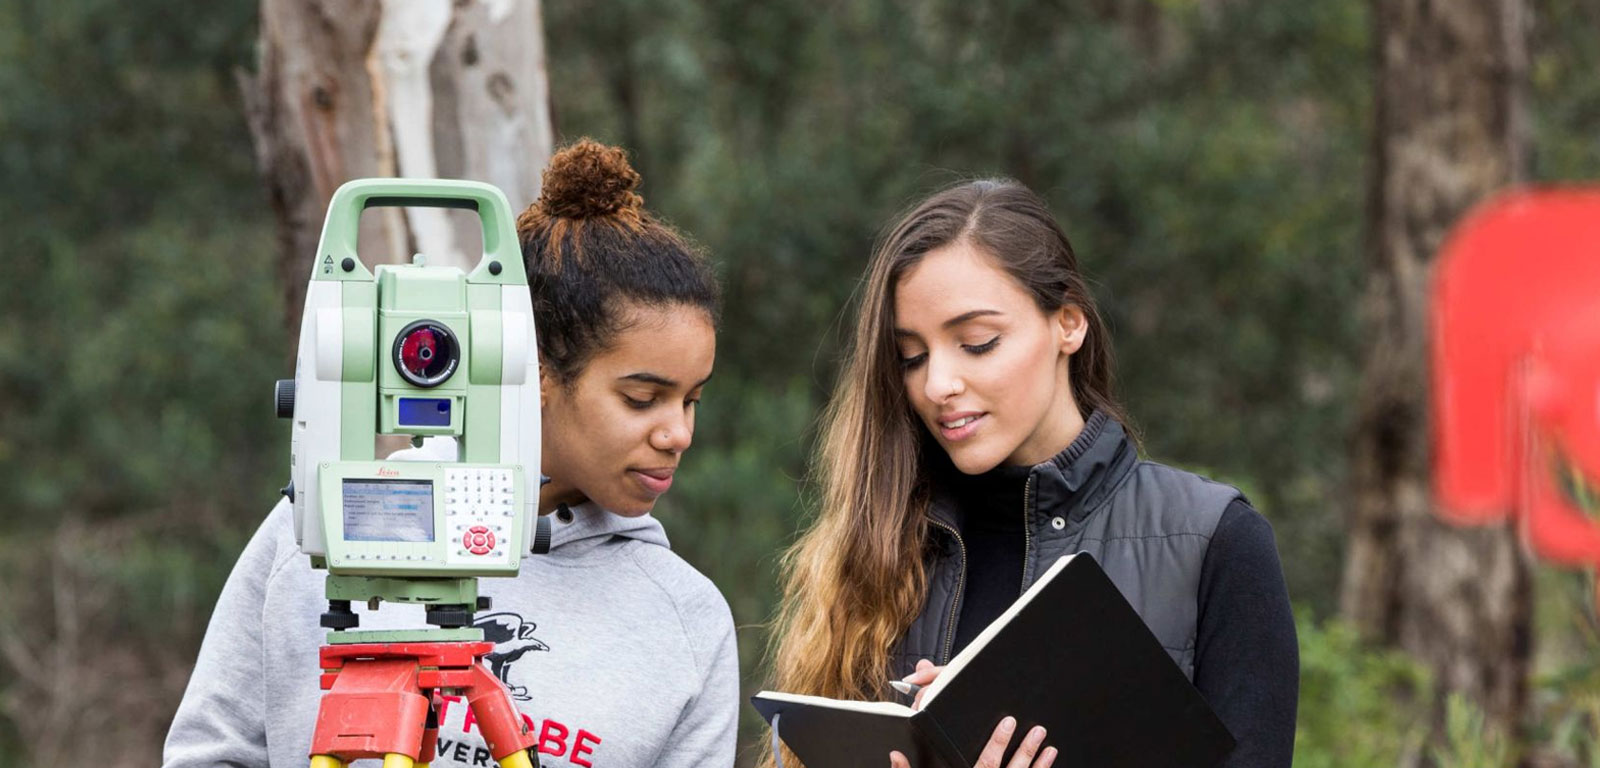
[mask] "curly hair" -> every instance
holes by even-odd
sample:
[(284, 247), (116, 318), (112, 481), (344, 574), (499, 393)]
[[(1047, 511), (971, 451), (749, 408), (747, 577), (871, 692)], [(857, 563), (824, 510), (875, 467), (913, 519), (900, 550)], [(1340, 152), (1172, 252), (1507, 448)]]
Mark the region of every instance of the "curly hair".
[(625, 150), (584, 138), (554, 154), (544, 172), (540, 198), (518, 216), (517, 227), (533, 301), (541, 365), (566, 384), (573, 383), (591, 358), (604, 349), (624, 327), (630, 306), (688, 305), (705, 310), (715, 326), (720, 313), (720, 290), (707, 259), (689, 240), (644, 208), (643, 199), (636, 191), (642, 177), (629, 164)]

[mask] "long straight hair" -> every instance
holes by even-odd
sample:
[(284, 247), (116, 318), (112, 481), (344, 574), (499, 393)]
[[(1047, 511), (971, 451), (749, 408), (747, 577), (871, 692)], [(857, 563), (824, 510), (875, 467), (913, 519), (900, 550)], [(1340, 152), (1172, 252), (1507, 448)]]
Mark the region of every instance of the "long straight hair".
[(871, 259), (845, 364), (824, 417), (820, 449), (812, 468), (821, 490), (819, 517), (786, 553), (782, 562), (783, 597), (778, 618), (774, 670), (778, 690), (839, 698), (863, 699), (883, 696), (893, 648), (922, 608), (927, 589), (924, 553), (931, 466), (947, 464), (908, 402), (895, 337), (894, 293), (899, 280), (930, 251), (964, 241), (990, 257), (1026, 289), (1042, 312), (1052, 313), (1069, 304), (1083, 310), (1088, 326), (1085, 342), (1069, 359), (1070, 392), (1084, 418), (1098, 408), (1127, 423), (1113, 395), (1113, 359), (1108, 335), (1066, 236), (1038, 196), (1013, 180), (968, 181), (936, 193), (907, 212), (882, 240)]

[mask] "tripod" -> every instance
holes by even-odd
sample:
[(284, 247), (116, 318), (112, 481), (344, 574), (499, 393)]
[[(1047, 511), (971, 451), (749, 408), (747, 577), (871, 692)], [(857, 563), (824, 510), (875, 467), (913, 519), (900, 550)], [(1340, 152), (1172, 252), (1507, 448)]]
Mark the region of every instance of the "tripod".
[(538, 768), (534, 736), (520, 716), (503, 684), (479, 662), (494, 646), (490, 642), (449, 640), (432, 642), (356, 643), (323, 646), (320, 650), (323, 696), (312, 741), (310, 768), (342, 768), (354, 759), (382, 758), (384, 768), (425, 768), (435, 758), (441, 698), (448, 693), (466, 698), (492, 756), (504, 768)]

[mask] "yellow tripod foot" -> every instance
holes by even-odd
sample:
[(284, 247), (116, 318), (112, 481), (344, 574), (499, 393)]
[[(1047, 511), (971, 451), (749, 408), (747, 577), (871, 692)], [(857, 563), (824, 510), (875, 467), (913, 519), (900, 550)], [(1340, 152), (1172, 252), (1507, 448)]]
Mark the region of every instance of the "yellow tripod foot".
[(498, 761), (502, 768), (533, 768), (534, 763), (530, 759), (527, 750), (520, 750), (505, 757)]
[[(429, 768), (429, 763), (415, 763), (409, 756), (393, 753), (385, 754), (382, 768)], [(346, 768), (346, 763), (335, 757), (323, 755), (316, 755), (311, 757), (310, 768)]]

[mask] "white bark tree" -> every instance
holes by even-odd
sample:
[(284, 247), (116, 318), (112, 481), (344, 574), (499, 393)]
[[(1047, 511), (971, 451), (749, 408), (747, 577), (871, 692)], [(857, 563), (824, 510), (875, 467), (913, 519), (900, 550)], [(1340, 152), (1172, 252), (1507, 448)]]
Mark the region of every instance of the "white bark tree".
[[(337, 187), (350, 179), (377, 176), (474, 179), (495, 184), (518, 210), (537, 198), (541, 172), (551, 153), (553, 141), (539, 1), (530, 0), (262, 0), (259, 72), (239, 76), (259, 165), (279, 224), (280, 250), (277, 272), (285, 293), (286, 320), (291, 334), (297, 330), (306, 282), (327, 205)], [(442, 209), (388, 209), (362, 217), (363, 254), (378, 254), (382, 261), (401, 262), (414, 252), (426, 252), (435, 263), (468, 264), (479, 237), (471, 217), (449, 217)]]

